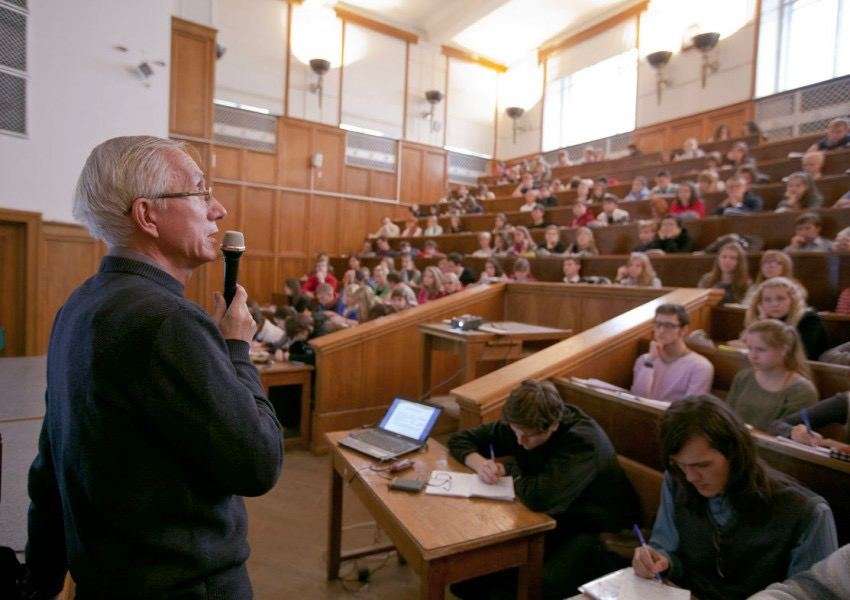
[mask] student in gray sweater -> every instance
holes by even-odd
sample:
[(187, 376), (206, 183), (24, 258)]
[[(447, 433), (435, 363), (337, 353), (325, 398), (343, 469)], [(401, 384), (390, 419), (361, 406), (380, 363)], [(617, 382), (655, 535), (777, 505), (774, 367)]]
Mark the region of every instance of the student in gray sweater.
[(845, 600), (850, 597), (850, 544), (843, 546), (826, 558), (812, 566), (809, 570), (803, 572), (783, 582), (774, 584), (750, 597), (750, 600)]
[(146, 136), (113, 138), (95, 148), (84, 166), (76, 191), (74, 213), (110, 248), (98, 272), (73, 292), (56, 317), (48, 349), (46, 408), (37, 455), (29, 472), (29, 536), (26, 552), (31, 597), (54, 597), (61, 589), (69, 568), (81, 600), (93, 598), (151, 599), (160, 598), (241, 600), (253, 597), (247, 570), (247, 517), (242, 496), (259, 496), (273, 487), (281, 472), (282, 440), (280, 426), (247, 353), (256, 327), (246, 305), (247, 293), (240, 286), (228, 309), (219, 293), (212, 316), (184, 297), (184, 287), (194, 268), (218, 258), (217, 223), (227, 212), (206, 187), (202, 172), (178, 142)]

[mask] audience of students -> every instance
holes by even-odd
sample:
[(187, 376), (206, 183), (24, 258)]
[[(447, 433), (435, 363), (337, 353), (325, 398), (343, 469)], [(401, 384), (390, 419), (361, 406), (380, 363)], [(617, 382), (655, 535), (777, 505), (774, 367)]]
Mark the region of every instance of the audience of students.
[[(795, 441), (812, 446), (833, 448), (846, 452), (850, 452), (850, 434), (850, 421), (848, 421), (848, 407), (850, 407), (850, 392), (841, 392), (826, 399), (818, 401), (815, 405), (785, 416), (773, 422), (768, 429), (770, 433), (787, 437)], [(834, 424), (845, 425), (845, 432), (844, 441), (835, 440), (823, 437), (817, 430)], [(808, 422), (802, 417), (805, 409)]]
[(546, 221), (545, 214), (545, 208), (540, 204), (536, 204), (532, 210), (530, 215), (531, 217), (531, 222), (528, 226), (529, 229), (539, 229), (547, 227), (550, 224)]
[(630, 219), (629, 213), (625, 210), (618, 208), (618, 200), (616, 196), (607, 192), (602, 199), (602, 211), (596, 217), (595, 224), (605, 226), (612, 225), (616, 225), (628, 223)]
[(623, 199), (623, 201), (638, 201), (647, 199), (650, 194), (650, 190), (647, 186), (647, 178), (643, 176), (637, 176), (633, 178), (631, 188), (628, 194)]
[(662, 287), (662, 283), (656, 275), (651, 263), (650, 259), (645, 253), (639, 252), (633, 252), (630, 256), (626, 265), (620, 266), (617, 271), (616, 278), (617, 285), (632, 286), (644, 286), (657, 288)]
[(823, 204), (823, 198), (818, 189), (813, 178), (806, 172), (800, 171), (792, 174), (785, 178), (786, 186), (786, 190), (783, 198), (776, 208), (776, 212), (794, 211), (801, 210), (810, 210), (820, 208)]
[(533, 282), (537, 280), (532, 276), (530, 262), (525, 258), (516, 258), (514, 262), (512, 275), (510, 279), (516, 282)]
[(500, 263), (496, 257), (490, 257), (485, 262), (484, 269), (480, 275), (478, 282), (480, 284), (486, 284), (506, 281), (507, 279)]
[(700, 195), (698, 188), (691, 182), (685, 182), (678, 185), (676, 195), (671, 202), (669, 210), (670, 214), (677, 216), (682, 219), (701, 219), (705, 217), (705, 207)]
[(672, 183), (672, 179), (670, 171), (663, 169), (657, 172), (655, 181), (656, 185), (650, 191), (651, 194), (668, 195), (672, 195), (676, 193), (677, 186)]
[(748, 306), (752, 303), (752, 299), (761, 283), (768, 279), (775, 277), (783, 277), (788, 279), (797, 285), (801, 293), (801, 297), (805, 300), (807, 293), (804, 286), (793, 276), (794, 270), (792, 257), (780, 250), (766, 250), (762, 255), (760, 262), (758, 273), (754, 282), (748, 290), (742, 303)]
[(462, 222), (460, 214), (455, 212), (449, 214), (449, 223), (447, 229), (443, 233), (455, 234), (464, 232), (465, 228)]
[(760, 211), (762, 207), (762, 203), (758, 202), (758, 196), (746, 198), (747, 190), (747, 185), (743, 177), (739, 175), (735, 175), (727, 179), (725, 188), (726, 196), (715, 211), (715, 215), (727, 216), (743, 214), (747, 214)]
[(381, 219), (381, 226), (373, 237), (379, 238), (380, 237), (390, 238), (395, 237), (399, 237), (400, 231), (398, 225), (394, 224), (388, 216)]
[(850, 119), (843, 117), (832, 119), (827, 127), (826, 133), (824, 137), (809, 148), (809, 152), (817, 150), (824, 151), (836, 150), (841, 148), (850, 147)]
[(555, 255), (566, 253), (566, 247), (561, 239), (560, 232), (556, 225), (550, 225), (546, 227), (543, 245), (538, 246), (536, 252), (538, 256)]
[(478, 232), (477, 239), (479, 246), (472, 254), (473, 257), (486, 258), (491, 256), (493, 252), (491, 244), (492, 234), (487, 231)]
[(338, 288), (338, 282), (334, 276), (329, 271), (329, 266), (328, 262), (322, 261), (316, 264), (314, 272), (306, 280), (302, 286), (302, 293), (312, 298), (319, 284), (324, 283), (328, 283), (336, 291)]
[(698, 283), (698, 288), (716, 288), (724, 291), (723, 303), (742, 303), (751, 283), (746, 253), (738, 243), (731, 242), (722, 246), (716, 257), (712, 270), (701, 277)]
[(801, 160), (802, 170), (804, 172), (814, 181), (819, 180), (822, 176), (822, 171), (825, 160), (825, 153), (822, 151), (808, 151), (803, 156)]
[(444, 278), (442, 273), (438, 267), (434, 266), (429, 266), (424, 269), (421, 278), (421, 283), (417, 299), (418, 304), (423, 304), (447, 295), (444, 284)]
[(795, 234), (790, 241), (789, 245), (784, 249), (787, 252), (797, 252), (801, 251), (810, 252), (832, 252), (832, 242), (820, 235), (822, 228), (822, 221), (818, 213), (810, 212), (806, 212), (799, 216), (795, 222)]
[(693, 242), (687, 229), (683, 227), (681, 218), (674, 215), (667, 215), (661, 219), (656, 239), (649, 246), (648, 251), (661, 251), (664, 253), (687, 253), (693, 251)]
[(529, 212), (533, 211), (536, 206), (538, 206), (538, 195), (536, 190), (528, 190), (523, 196), (524, 203), (519, 207), (519, 212)]
[(430, 237), (442, 235), (444, 230), (439, 224), (438, 219), (436, 215), (432, 215), (428, 217), (426, 227), (423, 232), (423, 235)]
[(689, 349), (685, 343), (691, 318), (683, 306), (676, 304), (662, 304), (656, 309), (653, 325), (653, 339), (648, 352), (639, 356), (634, 365), (631, 392), (638, 396), (662, 401), (671, 402), (693, 395), (706, 394), (711, 391), (714, 374), (714, 368), (711, 362), (703, 356)]
[(510, 248), (510, 253), (520, 256), (533, 257), (536, 247), (536, 245), (528, 229), (523, 226), (517, 226), (512, 233), (512, 244)]
[(648, 545), (635, 549), (632, 565), (637, 575), (646, 579), (661, 575), (703, 600), (744, 599), (784, 577), (794, 577), (837, 550), (837, 534), (831, 509), (824, 499), (768, 467), (760, 458), (751, 434), (726, 403), (710, 396), (695, 396), (673, 403), (664, 414), (661, 427), (662, 464), (668, 465), (663, 481), (660, 506)]
[(636, 252), (645, 252), (650, 249), (651, 244), (655, 241), (658, 226), (655, 220), (641, 220), (638, 224), (638, 244), (633, 250)]
[(574, 228), (586, 226), (593, 222), (595, 218), (593, 214), (585, 203), (581, 202), (575, 202), (572, 206), (573, 219), (572, 219), (567, 227)]
[(562, 270), (564, 275), (563, 282), (573, 284), (583, 283), (592, 284), (599, 284), (610, 285), (610, 281), (607, 277), (599, 276), (581, 276), (582, 258), (577, 255), (567, 255), (564, 259), (562, 265)]
[(692, 137), (686, 139), (683, 143), (683, 149), (673, 156), (673, 160), (677, 161), (701, 158), (706, 154), (699, 146), (698, 140)]
[(596, 244), (594, 235), (592, 230), (588, 227), (582, 227), (576, 228), (575, 235), (575, 240), (566, 248), (566, 253), (581, 256), (595, 256), (599, 254)]

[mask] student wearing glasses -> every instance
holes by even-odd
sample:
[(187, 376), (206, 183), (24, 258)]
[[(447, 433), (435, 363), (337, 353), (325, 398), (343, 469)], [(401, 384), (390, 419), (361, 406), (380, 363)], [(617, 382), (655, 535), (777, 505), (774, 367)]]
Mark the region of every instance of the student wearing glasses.
[(712, 396), (694, 396), (672, 404), (665, 413), (661, 428), (662, 461), (666, 466), (659, 509), (648, 545), (635, 550), (632, 565), (637, 576), (649, 578), (659, 575), (686, 589), (702, 600), (722, 600), (746, 598), (769, 585), (805, 571), (837, 550), (837, 533), (831, 509), (824, 499), (766, 466), (759, 457), (752, 437), (745, 425), (724, 402)]
[(670, 402), (689, 396), (709, 393), (713, 382), (714, 368), (711, 362), (700, 354), (690, 350), (685, 343), (690, 318), (683, 306), (669, 303), (660, 305), (656, 310), (653, 326), (653, 339), (650, 343), (649, 352), (639, 356), (634, 366), (634, 374), (631, 392), (641, 397)]

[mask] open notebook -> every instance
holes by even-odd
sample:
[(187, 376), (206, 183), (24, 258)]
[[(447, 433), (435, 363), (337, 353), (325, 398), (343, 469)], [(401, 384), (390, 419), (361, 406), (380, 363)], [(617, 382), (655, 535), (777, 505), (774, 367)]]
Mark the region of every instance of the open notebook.
[(690, 600), (691, 596), (690, 591), (665, 585), (654, 580), (641, 578), (636, 575), (631, 567), (609, 574), (579, 587), (579, 592), (595, 600)]
[(471, 474), (456, 472), (436, 470), (432, 472), (426, 487), (426, 494), (468, 498), (477, 497), (500, 500), (512, 501), (516, 498), (512, 478), (508, 476), (500, 478), (496, 484), (487, 484), (480, 480), (477, 474)]

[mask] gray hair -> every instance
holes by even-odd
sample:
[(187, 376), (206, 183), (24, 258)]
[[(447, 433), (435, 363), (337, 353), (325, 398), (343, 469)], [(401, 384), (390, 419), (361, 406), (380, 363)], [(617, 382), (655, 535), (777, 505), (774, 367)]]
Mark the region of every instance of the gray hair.
[(79, 221), (85, 224), (93, 237), (104, 240), (110, 247), (128, 244), (135, 229), (133, 222), (128, 213), (135, 198), (155, 196), (167, 192), (174, 175), (172, 155), (174, 151), (184, 151), (186, 145), (182, 142), (149, 136), (126, 136), (109, 139), (94, 148), (85, 163), (76, 186), (73, 203), (73, 215)]

